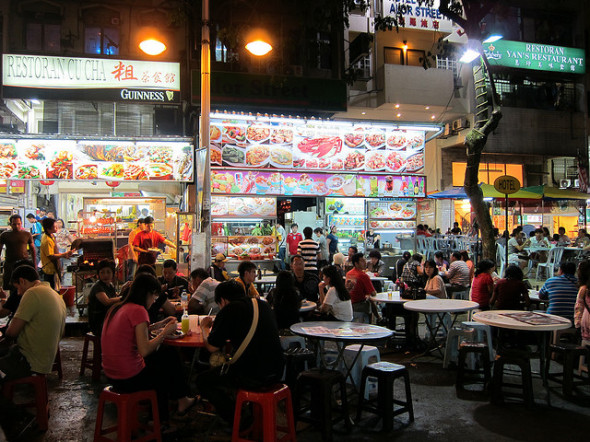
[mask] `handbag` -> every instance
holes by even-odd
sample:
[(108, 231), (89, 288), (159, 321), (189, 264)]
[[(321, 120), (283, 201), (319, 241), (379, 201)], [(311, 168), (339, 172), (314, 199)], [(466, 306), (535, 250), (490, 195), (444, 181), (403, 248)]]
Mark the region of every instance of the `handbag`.
[(251, 300), (253, 304), (253, 317), (251, 326), (245, 338), (233, 356), (228, 353), (230, 352), (216, 351), (210, 355), (209, 362), (212, 367), (217, 367), (221, 366), (221, 374), (225, 374), (228, 372), (230, 365), (235, 363), (241, 356), (249, 344), (257, 327), (259, 315), (257, 299), (253, 298)]

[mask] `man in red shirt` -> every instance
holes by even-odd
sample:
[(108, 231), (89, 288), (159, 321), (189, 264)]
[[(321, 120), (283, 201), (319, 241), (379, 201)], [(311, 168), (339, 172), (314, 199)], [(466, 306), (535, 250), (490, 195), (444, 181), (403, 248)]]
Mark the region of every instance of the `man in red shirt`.
[(298, 224), (294, 223), (291, 226), (291, 232), (287, 236), (286, 243), (287, 241), (288, 252), (290, 256), (294, 256), (298, 254), (298, 248), (299, 242), (303, 240), (301, 233), (298, 233)]
[(367, 265), (365, 257), (362, 253), (357, 253), (353, 255), (351, 261), (354, 267), (346, 275), (346, 287), (350, 294), (353, 310), (353, 315), (355, 312), (355, 319), (359, 316), (358, 313), (362, 313), (363, 319), (366, 319), (371, 312), (368, 298), (377, 295), (369, 276), (366, 272)]
[(156, 263), (156, 259), (159, 252), (153, 250), (163, 243), (173, 248), (176, 248), (176, 246), (159, 233), (154, 230), (154, 221), (153, 217), (149, 216), (144, 219), (144, 230), (137, 233), (133, 241), (133, 248), (138, 254), (138, 265), (146, 264), (153, 265)]

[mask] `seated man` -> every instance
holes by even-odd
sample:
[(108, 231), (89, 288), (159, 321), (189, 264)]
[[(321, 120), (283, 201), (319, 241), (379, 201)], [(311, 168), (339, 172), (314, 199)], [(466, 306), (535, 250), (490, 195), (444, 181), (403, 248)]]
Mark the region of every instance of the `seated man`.
[(245, 295), (252, 298), (261, 298), (254, 284), (256, 277), (258, 268), (253, 262), (249, 261), (243, 261), (238, 267), (238, 272), (239, 276), (235, 279), (242, 287)]
[[(47, 284), (41, 282), (35, 268), (27, 265), (22, 265), (13, 269), (11, 277), (12, 283), (21, 299), (20, 304), (5, 334), (6, 338), (17, 340), (15, 344), (6, 349), (5, 354), (0, 359), (0, 387), (3, 382), (30, 376), (35, 373), (48, 374), (52, 371), (53, 364), (58, 348), (59, 342), (65, 329), (66, 307), (61, 297)], [(11, 420), (15, 414), (14, 405), (9, 405), (4, 401), (0, 401), (0, 416), (2, 427), (6, 429), (12, 424)]]
[[(283, 353), (274, 316), (268, 303), (256, 298), (259, 314), (258, 321), (254, 334), (239, 359), (234, 359), (226, 374), (221, 375), (221, 367), (215, 367), (197, 376), (197, 388), (199, 393), (213, 404), (217, 412), (223, 419), (232, 424), (235, 405), (235, 393), (239, 388), (254, 389), (271, 386), (280, 380), (283, 372)], [(219, 284), (215, 291), (215, 300), (221, 309), (213, 322), (210, 316), (201, 321), (202, 334), (206, 347), (210, 352), (227, 351), (226, 344), (229, 340), (232, 349), (230, 353), (234, 354), (245, 339), (252, 324), (254, 311), (252, 299), (245, 296), (241, 285), (235, 281), (229, 281)]]
[(219, 311), (219, 307), (215, 301), (215, 289), (220, 283), (220, 282), (209, 276), (206, 270), (202, 268), (198, 268), (190, 273), (190, 287), (192, 294), (188, 306), (188, 313), (202, 315), (215, 314)]
[(299, 297), (301, 300), (306, 299), (310, 301), (317, 302), (319, 295), (319, 278), (315, 272), (305, 272), (305, 263), (303, 259), (300, 255), (291, 256), (291, 268), (295, 281), (295, 287), (299, 293)]
[(577, 279), (575, 275), (576, 269), (575, 263), (571, 262), (561, 262), (557, 276), (547, 279), (539, 292), (539, 298), (545, 300), (549, 299), (549, 304), (547, 313), (561, 316), (568, 319), (573, 323), (575, 306), (578, 292), (578, 288)]
[(162, 285), (162, 290), (166, 295), (168, 299), (179, 299), (181, 294), (183, 291), (188, 292), (188, 281), (181, 277), (177, 276), (177, 262), (171, 259), (164, 260), (162, 275), (158, 280)]
[(446, 287), (447, 292), (457, 292), (467, 290), (470, 285), (470, 270), (466, 262), (462, 260), (461, 252), (455, 251), (451, 256), (451, 262), (449, 268), (446, 272), (441, 272), (442, 276), (446, 277), (449, 283)]
[(558, 230), (559, 239), (558, 241), (559, 245), (568, 246), (569, 246), (571, 242), (570, 238), (566, 235), (566, 229), (563, 227), (559, 227)]
[(530, 238), (525, 242), (524, 247), (529, 247), (535, 249), (531, 251), (529, 255), (532, 260), (540, 262), (547, 262), (548, 252), (543, 250), (537, 250), (540, 249), (549, 249), (550, 247), (549, 241), (544, 237), (544, 233), (542, 229), (536, 229), (534, 232), (534, 236)]
[(209, 271), (212, 278), (220, 282), (222, 282), (231, 279), (227, 272), (225, 268), (225, 263), (227, 260), (226, 256), (222, 253), (218, 253), (215, 257), (214, 261), (211, 265)]

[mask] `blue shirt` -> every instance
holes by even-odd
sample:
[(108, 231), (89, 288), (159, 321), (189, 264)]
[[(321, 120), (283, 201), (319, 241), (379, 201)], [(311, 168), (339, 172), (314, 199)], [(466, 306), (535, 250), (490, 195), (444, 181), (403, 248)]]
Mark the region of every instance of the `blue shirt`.
[(547, 313), (564, 317), (573, 321), (574, 312), (578, 291), (577, 280), (574, 275), (565, 274), (563, 275), (549, 278), (542, 287), (539, 292), (539, 299), (549, 299), (549, 305)]
[(330, 233), (331, 234), (327, 235), (326, 239), (330, 239), (329, 248), (329, 253), (333, 254), (337, 252), (338, 246), (338, 239), (334, 234)]
[(30, 231), (32, 235), (39, 234), (39, 235), (34, 237), (34, 243), (36, 247), (40, 247), (41, 246), (41, 242), (43, 231), (41, 224), (42, 223), (36, 222), (31, 226), (31, 227)]

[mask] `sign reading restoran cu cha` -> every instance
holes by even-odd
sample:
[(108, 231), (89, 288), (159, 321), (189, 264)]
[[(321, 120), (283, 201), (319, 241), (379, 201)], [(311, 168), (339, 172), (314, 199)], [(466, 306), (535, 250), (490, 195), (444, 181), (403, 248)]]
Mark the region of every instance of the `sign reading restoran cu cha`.
[(180, 102), (180, 64), (173, 62), (157, 62), (133, 60), (81, 58), (38, 55), (3, 54), (2, 75), (3, 96), (7, 98), (92, 100), (111, 101), (175, 103)]

